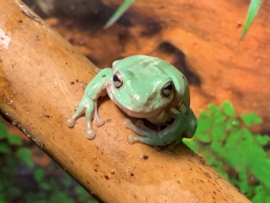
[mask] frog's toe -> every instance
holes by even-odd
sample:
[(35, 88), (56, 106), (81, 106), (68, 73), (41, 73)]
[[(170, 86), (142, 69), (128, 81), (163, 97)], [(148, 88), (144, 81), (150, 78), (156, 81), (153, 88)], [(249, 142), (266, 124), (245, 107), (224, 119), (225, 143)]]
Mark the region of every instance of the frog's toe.
[(133, 125), (134, 124), (130, 121), (132, 120), (126, 119), (125, 118), (124, 124), (126, 128), (131, 129)]
[(68, 118), (66, 121), (67, 126), (71, 128), (74, 127), (75, 123), (75, 120), (71, 118)]
[(136, 141), (135, 136), (131, 135), (128, 135), (127, 140), (129, 144), (134, 144)]
[(91, 140), (95, 138), (95, 134), (93, 130), (89, 128), (87, 128), (85, 132), (85, 134), (87, 138), (87, 139)]
[(95, 121), (96, 126), (99, 127), (103, 126), (105, 122), (103, 119), (99, 118), (98, 117)]
[(145, 128), (145, 126), (142, 120), (137, 120), (136, 123), (137, 126), (141, 128)]

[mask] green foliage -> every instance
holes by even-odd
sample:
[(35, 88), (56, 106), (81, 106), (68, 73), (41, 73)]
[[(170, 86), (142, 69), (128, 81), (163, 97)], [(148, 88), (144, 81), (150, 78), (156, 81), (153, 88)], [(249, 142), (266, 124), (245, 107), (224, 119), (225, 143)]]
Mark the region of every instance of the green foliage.
[(252, 125), (262, 122), (262, 119), (252, 113), (245, 115), (237, 116), (231, 103), (227, 101), (222, 104), (220, 108), (212, 104), (208, 104), (209, 112), (202, 110), (198, 118), (198, 126), (197, 131), (193, 139), (185, 139), (182, 141), (197, 153), (203, 155), (209, 165), (211, 165), (229, 181), (234, 185), (239, 188), (241, 192), (247, 196), (254, 203), (259, 203), (270, 202), (270, 152), (269, 148), (270, 144), (270, 136), (266, 135), (253, 135), (249, 129)]
[[(253, 21), (261, 5), (262, 1), (263, 0), (251, 0), (248, 11), (245, 23), (241, 35), (240, 40), (242, 40), (247, 32)], [(125, 12), (131, 5), (135, 0), (125, 0), (120, 6), (114, 14), (109, 19), (104, 27), (104, 29), (106, 29), (114, 24)]]
[(249, 28), (253, 21), (261, 5), (262, 1), (263, 0), (251, 0), (251, 2), (249, 6), (248, 12), (244, 26), (244, 28), (243, 28), (240, 40), (242, 40), (244, 37)]
[(54, 203), (62, 202), (69, 203), (74, 203), (78, 198), (77, 202), (98, 203), (93, 198), (66, 173), (56, 164), (52, 162), (45, 170), (35, 165), (32, 159), (32, 154), (29, 148), (23, 147), (23, 142), (21, 138), (15, 135), (12, 135), (7, 132), (4, 125), (0, 122), (0, 203), (13, 202), (45, 203), (47, 202)]
[(124, 13), (131, 5), (135, 0), (125, 0), (120, 6), (114, 14), (110, 18), (104, 27), (104, 29), (106, 29), (115, 23)]

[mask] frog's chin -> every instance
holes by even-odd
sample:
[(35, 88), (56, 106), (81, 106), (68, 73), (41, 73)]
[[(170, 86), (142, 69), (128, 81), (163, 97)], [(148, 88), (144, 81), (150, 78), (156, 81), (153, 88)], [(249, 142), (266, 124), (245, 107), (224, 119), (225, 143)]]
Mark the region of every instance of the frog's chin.
[(110, 88), (107, 88), (107, 91), (108, 95), (113, 102), (123, 111), (128, 115), (131, 117), (140, 118), (152, 118), (157, 116), (162, 112), (163, 108), (163, 107), (158, 108), (156, 109), (152, 109), (148, 111), (144, 110), (145, 111), (135, 111), (129, 106), (124, 106), (114, 97)]

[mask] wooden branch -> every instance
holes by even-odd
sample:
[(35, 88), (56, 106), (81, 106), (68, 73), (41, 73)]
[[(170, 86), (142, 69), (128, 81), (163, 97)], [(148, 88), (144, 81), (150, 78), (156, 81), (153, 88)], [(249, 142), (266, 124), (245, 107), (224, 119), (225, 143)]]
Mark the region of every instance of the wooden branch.
[(127, 141), (127, 135), (131, 132), (124, 127), (123, 122), (126, 116), (107, 98), (103, 99), (99, 108), (101, 117), (106, 120), (105, 126), (98, 128), (94, 127), (97, 137), (91, 142), (84, 137), (85, 121), (82, 117), (73, 129), (67, 128), (65, 119), (73, 113), (75, 104), (79, 102), (84, 93), (84, 89), (89, 81), (94, 77), (94, 65), (83, 56), (51, 29), (38, 17), (19, 1), (9, 1), (0, 0), (2, 5), (0, 9), (0, 102), (1, 112), (6, 114), (15, 124), (41, 148), (57, 161), (60, 165), (86, 188), (106, 202), (124, 203), (141, 202), (230, 202), (248, 202), (248, 200), (201, 159), (185, 146), (181, 144), (173, 153), (166, 150), (159, 151), (147, 146), (139, 144), (129, 145)]

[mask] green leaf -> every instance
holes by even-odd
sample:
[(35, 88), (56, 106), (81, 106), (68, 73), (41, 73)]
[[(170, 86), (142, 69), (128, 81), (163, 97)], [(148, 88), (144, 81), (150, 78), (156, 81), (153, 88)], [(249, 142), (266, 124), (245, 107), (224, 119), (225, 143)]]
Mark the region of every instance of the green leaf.
[(199, 115), (200, 117), (205, 119), (209, 117), (210, 116), (208, 112), (204, 110), (201, 110)]
[(235, 112), (233, 107), (231, 103), (228, 101), (226, 101), (222, 103), (222, 107), (224, 111), (225, 114), (229, 116), (235, 116)]
[(198, 120), (198, 124), (196, 132), (203, 132), (211, 129), (212, 125), (212, 124), (211, 120), (207, 119), (203, 119), (199, 116)]
[(254, 138), (253, 140), (253, 135), (248, 129), (244, 128), (242, 130), (244, 138), (245, 138), (245, 141), (251, 145), (253, 144)]
[(222, 122), (225, 121), (226, 117), (227, 119), (227, 116), (220, 114), (222, 115), (217, 116), (216, 120), (214, 121), (214, 125), (216, 125), (220, 123), (224, 123)]
[(52, 203), (74, 203), (74, 200), (69, 197), (68, 196), (67, 194), (61, 191), (54, 191), (54, 192), (50, 197), (49, 202)]
[(262, 146), (267, 144), (268, 142), (269, 140), (270, 142), (270, 136), (268, 135), (263, 135), (265, 136), (260, 135), (256, 135), (255, 134), (254, 139), (258, 144), (262, 145)]
[(135, 0), (125, 0), (113, 15), (113, 16), (110, 17), (110, 18), (104, 27), (104, 29), (106, 29), (115, 23), (123, 14), (131, 5)]
[(5, 198), (6, 200), (5, 195), (5, 194), (0, 193), (0, 203), (6, 203)]
[(7, 136), (7, 139), (10, 145), (15, 145), (19, 146), (22, 145), (23, 141), (22, 140), (19, 136), (10, 134)]
[(192, 150), (196, 153), (198, 154), (200, 152), (200, 148), (198, 143), (196, 142), (195, 142), (194, 138), (190, 139), (185, 138), (181, 141), (185, 144)]
[(195, 135), (198, 140), (204, 143), (209, 143), (211, 140), (211, 136), (209, 134), (205, 133), (198, 133)]
[(34, 177), (37, 182), (38, 180), (38, 182), (42, 180), (45, 174), (45, 171), (42, 169), (36, 169), (34, 173)]
[(261, 121), (263, 120), (254, 113), (252, 113), (245, 115), (246, 114), (241, 115), (241, 118), (245, 124), (249, 127), (253, 124), (259, 123), (263, 122)]
[(88, 192), (82, 187), (81, 186), (77, 186), (75, 189), (75, 191), (77, 194), (80, 201), (83, 201), (90, 196)]
[(18, 149), (16, 153), (19, 158), (25, 163), (29, 166), (31, 167), (35, 164), (34, 163), (31, 156), (31, 151), (29, 149), (25, 148), (21, 148), (19, 149)]
[(10, 149), (9, 145), (8, 145), (5, 143), (4, 142), (0, 142), (0, 153), (8, 154), (11, 153), (11, 149)]
[(67, 187), (69, 187), (71, 184), (72, 178), (69, 176), (65, 176), (65, 177), (61, 179), (61, 180), (64, 186), (65, 185)]
[(2, 123), (0, 123), (0, 140), (5, 139), (6, 138), (8, 134), (6, 130), (5, 125)]
[(46, 190), (51, 190), (51, 185), (49, 183), (45, 182), (39, 182), (39, 187), (41, 187), (41, 189)]
[(240, 40), (242, 40), (244, 37), (249, 28), (253, 21), (261, 5), (262, 1), (263, 0), (251, 0), (251, 2), (249, 6), (248, 12), (244, 26), (244, 28), (243, 28)]
[(22, 193), (20, 189), (20, 188), (14, 186), (10, 186), (12, 187), (9, 187), (9, 193), (12, 194), (13, 197), (17, 197), (16, 196), (18, 197), (22, 195)]
[(215, 141), (223, 141), (226, 137), (225, 131), (225, 127), (224, 123), (217, 123), (219, 124), (215, 124), (212, 129), (212, 142)]
[(209, 110), (210, 108), (211, 113), (215, 114), (213, 115), (218, 115), (222, 114), (221, 110), (215, 105), (211, 103), (209, 103), (208, 106)]
[(212, 141), (210, 145), (211, 149), (219, 155), (223, 153), (223, 151), (224, 151), (220, 141)]
[(239, 125), (240, 123), (241, 122), (237, 119), (231, 118), (227, 120), (225, 126), (226, 130), (229, 130)]

